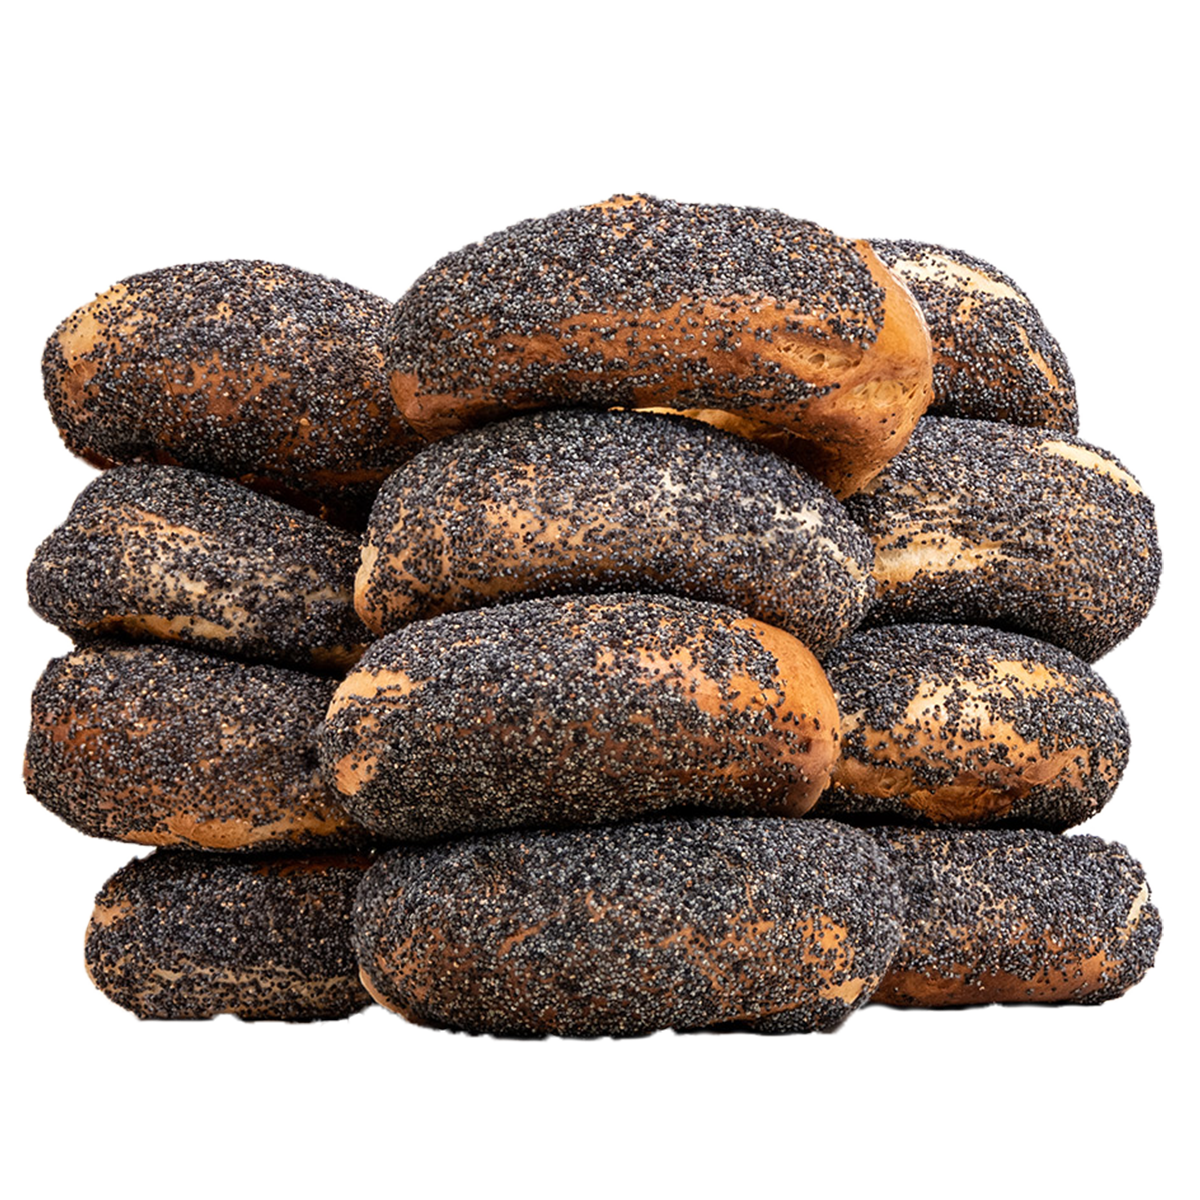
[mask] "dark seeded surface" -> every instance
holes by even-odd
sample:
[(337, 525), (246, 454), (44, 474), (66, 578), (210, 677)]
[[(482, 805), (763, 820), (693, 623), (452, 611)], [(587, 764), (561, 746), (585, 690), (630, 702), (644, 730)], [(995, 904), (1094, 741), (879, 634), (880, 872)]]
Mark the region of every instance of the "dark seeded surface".
[(97, 898), (97, 912), (89, 926), (85, 950), (88, 973), (109, 999), (144, 1018), (201, 1019), (228, 1012), (250, 1019), (302, 1021), (346, 1017), (371, 1003), (361, 985), (351, 941), (352, 908), (356, 889), (370, 860), (369, 855), (292, 857), (264, 856), (226, 857), (168, 849), (130, 863), (110, 879)]
[(40, 617), (73, 635), (109, 632), (139, 638), (162, 636), (161, 622), (173, 622), (170, 637), (232, 657), (340, 669), (355, 661), (369, 636), (353, 609), (353, 582), (360, 551), (354, 536), (312, 516), (226, 480), (178, 467), (134, 465), (105, 472), (80, 493), (67, 519), (39, 548), (26, 576), (30, 603)]
[(373, 836), (349, 820), (319, 773), (317, 738), (337, 681), (326, 677), (263, 664), (245, 665), (180, 647), (101, 642), (52, 660), (35, 688), (25, 764), (26, 788), (66, 823), (91, 836), (152, 844), (180, 844), (227, 851), (365, 845)]
[(834, 822), (717, 818), (605, 827), (556, 833), (512, 833), (390, 853), (367, 872), (355, 913), (355, 945), (368, 977), (385, 1001), (419, 1023), (507, 1036), (624, 1036), (730, 1024), (779, 1033), (833, 1028), (867, 999), (898, 947), (900, 897), (885, 858), (862, 834)]
[[(566, 392), (572, 404), (619, 404), (635, 389), (654, 388), (675, 377), (665, 392), (674, 407), (754, 407), (769, 391), (778, 402), (803, 401), (823, 390), (755, 354), (756, 367), (743, 375), (713, 371), (702, 351), (735, 345), (742, 334), (755, 338), (748, 315), (733, 312), (749, 302), (777, 311), (780, 337), (810, 326), (799, 321), (800, 314), (819, 314), (826, 335), (864, 346), (874, 341), (882, 322), (884, 295), (852, 244), (817, 225), (770, 209), (684, 203), (650, 197), (614, 197), (617, 205), (574, 208), (519, 223), (444, 257), (420, 278), (393, 311), (387, 334), (388, 371), (420, 375), (422, 393), (481, 393), (493, 400), (540, 393), (548, 405)], [(633, 328), (627, 355), (612, 362), (559, 328), (575, 316), (614, 314), (613, 322), (593, 329), (600, 341), (613, 341)], [(564, 359), (556, 364), (537, 354), (506, 362), (513, 338), (554, 338)], [(669, 328), (676, 334), (667, 340), (658, 331)]]
[[(943, 625), (903, 625), (861, 631), (844, 641), (824, 662), (842, 717), (841, 762), (889, 765), (894, 761), (874, 752), (901, 748), (909, 751), (899, 763), (911, 779), (892, 795), (866, 795), (838, 785), (838, 774), (820, 802), (819, 813), (887, 814), (913, 819), (923, 816), (920, 793), (953, 787), (997, 794), (986, 816), (968, 809), (954, 819), (966, 823), (1029, 825), (1061, 830), (1090, 818), (1109, 800), (1129, 759), (1129, 729), (1119, 704), (1095, 671), (1071, 653), (1032, 638), (983, 627)], [(1067, 770), (1046, 778), (1045, 760), (1066, 748), (1076, 751)], [(1016, 664), (1032, 677), (1031, 681), (996, 671), (998, 663)], [(1040, 681), (1047, 669), (1059, 677), (1050, 688)]]
[(390, 477), (376, 501), (367, 542), (380, 551), (359, 609), (373, 626), (392, 630), (408, 620), (517, 598), (569, 592), (667, 592), (731, 605), (793, 634), (820, 656), (861, 620), (871, 587), (871, 543), (826, 488), (768, 450), (694, 420), (650, 413), (568, 411), (531, 414), (456, 436), (429, 447)]
[[(69, 449), (104, 465), (140, 460), (175, 462), (280, 492), (290, 500), (328, 506), (336, 517), (359, 525), (384, 477), (423, 443), (397, 414), (387, 390), (380, 342), (390, 304), (381, 297), (312, 273), (262, 261), (234, 260), (176, 266), (132, 276), (105, 295), (98, 310), (90, 306), (71, 315), (48, 340), (43, 359), (44, 388), (55, 420)], [(82, 356), (63, 350), (95, 319), (101, 324)]]
[[(1058, 341), (1048, 332), (1032, 302), (1013, 280), (992, 265), (965, 252), (907, 240), (871, 240), (871, 244), (885, 264), (898, 273), (915, 298), (927, 322), (935, 351), (933, 415), (981, 419), (1077, 432), (1078, 418), (1074, 379)], [(990, 295), (984, 290), (965, 287), (940, 259), (947, 259), (1017, 292), (1018, 297)], [(932, 278), (918, 276), (905, 269), (906, 262), (934, 270)], [(1036, 363), (1039, 356), (1053, 374), (1053, 382)]]
[[(1130, 913), (1146, 884), (1144, 871), (1123, 846), (1088, 835), (1061, 836), (1034, 830), (922, 830), (883, 828), (867, 831), (888, 855), (899, 876), (906, 906), (902, 945), (876, 998), (890, 995), (892, 979), (912, 972), (929, 981), (948, 980), (979, 992), (980, 1002), (988, 1002), (989, 977), (1002, 973), (1030, 982), (1032, 1000), (1052, 982), (1069, 990), (1080, 987), (1079, 964), (1088, 956), (1104, 953), (1109, 959), (1094, 991), (1070, 999), (1093, 1004), (1117, 997), (1140, 980), (1153, 964), (1162, 931), (1156, 906), (1146, 900), (1130, 932)], [(902, 993), (891, 1000), (903, 1003)]]
[[(809, 789), (806, 757), (813, 746), (812, 716), (781, 703), (778, 659), (747, 630), (731, 626), (742, 614), (719, 606), (668, 596), (617, 595), (600, 597), (556, 597), (433, 618), (388, 635), (373, 645), (346, 684), (356, 693), (333, 705), (321, 739), (321, 763), (340, 789), (342, 802), (356, 821), (397, 840), (423, 839), (507, 827), (596, 823), (685, 806), (729, 812), (784, 812), (791, 788)], [(340, 780), (347, 769), (358, 777), (352, 795)], [(387, 690), (399, 676), (411, 690)], [(385, 690), (363, 697), (376, 678)]]
[(1162, 565), (1152, 502), (1096, 468), (1087, 468), (1038, 448), (1050, 441), (1098, 455), (1120, 471), (1126, 470), (1113, 456), (1065, 432), (1018, 428), (994, 422), (925, 417), (907, 446), (869, 486), (846, 502), (846, 509), (875, 543), (877, 578), (884, 580), (891, 561), (912, 551), (947, 559), (951, 569), (922, 569), (910, 579), (892, 584), (881, 581), (866, 624), (947, 622), (990, 625), (1040, 637), (1093, 662), (1126, 637), (1146, 617), (1156, 594)]

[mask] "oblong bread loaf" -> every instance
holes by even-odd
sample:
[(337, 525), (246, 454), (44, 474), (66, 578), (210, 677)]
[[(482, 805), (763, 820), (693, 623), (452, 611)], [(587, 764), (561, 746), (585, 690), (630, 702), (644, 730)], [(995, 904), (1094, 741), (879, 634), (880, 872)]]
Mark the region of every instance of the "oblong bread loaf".
[(1096, 660), (1131, 633), (1148, 613), (1157, 592), (1161, 563), (1153, 505), (1134, 476), (1111, 455), (1067, 433), (1015, 427), (994, 422), (925, 417), (907, 447), (867, 489), (847, 502), (847, 509), (874, 541), (877, 589), (868, 624), (946, 622), (991, 625), (1051, 641), (1088, 661)]
[(390, 477), (374, 506), (356, 584), (356, 607), (364, 623), (380, 634), (417, 619), (534, 596), (611, 591), (661, 592), (730, 605), (796, 636), (819, 657), (860, 622), (873, 589), (871, 543), (826, 488), (763, 448), (694, 421), (654, 413), (573, 411), (532, 413), (435, 443)]
[(52, 661), (35, 687), (25, 761), (25, 787), (44, 805), (72, 827), (91, 836), (149, 845), (218, 850), (295, 850), (364, 845), (375, 838), (347, 817), (318, 767), (318, 734), (337, 682), (332, 678), (265, 664), (242, 664), (169, 644), (132, 645), (100, 641)]
[(446, 256), (421, 276), (393, 310), (386, 339), (391, 391), (401, 411), (417, 431), (433, 440), (531, 408), (577, 406), (724, 410), (795, 434), (797, 460), (841, 497), (864, 485), (902, 446), (932, 397), (932, 353), (924, 320), (906, 287), (884, 267), (867, 242), (849, 242), (814, 224), (768, 209), (683, 203), (641, 195), (623, 196), (520, 223)]
[(390, 853), (367, 873), (355, 913), (355, 939), (364, 983), (380, 1003), (421, 1024), (509, 1036), (631, 1036), (666, 1028), (688, 1029), (729, 1026), (777, 1033), (832, 1029), (867, 1000), (890, 962), (899, 941), (899, 896), (885, 857), (861, 833), (833, 822), (714, 818), (548, 832), (510, 833)]
[(170, 640), (235, 658), (343, 671), (359, 657), (370, 636), (353, 609), (353, 583), (360, 549), (355, 536), (289, 506), (228, 481), (183, 468), (137, 465), (106, 471), (81, 492), (65, 522), (39, 548), (26, 576), (30, 603), (39, 616), (74, 636), (122, 636), (137, 640)]
[(1074, 379), (1064, 353), (1025, 292), (1011, 278), (989, 263), (962, 251), (926, 243), (873, 239), (870, 244), (889, 269), (905, 283), (917, 302), (929, 328), (934, 354), (932, 415), (969, 418), (1077, 432), (1079, 420)]
[(45, 395), (67, 448), (101, 468), (138, 461), (183, 465), (233, 479), (354, 527), (362, 525), (382, 479), (424, 443), (396, 411), (387, 390), (381, 342), (390, 303), (381, 297), (322, 276), (280, 264), (251, 260), (184, 264), (143, 273), (121, 281), (65, 319), (46, 343), (42, 364)]
[(311, 1021), (344, 1018), (372, 1003), (359, 981), (352, 943), (352, 912), (356, 891), (371, 860), (370, 856), (223, 856), (168, 849), (134, 860), (112, 877), (98, 895), (85, 942), (85, 962), (92, 981), (113, 1002), (143, 1018), (196, 1020), (231, 1013), (245, 1020)]
[(844, 641), (825, 662), (842, 720), (841, 755), (821, 804), (821, 814), (879, 815), (960, 824), (1033, 826), (1061, 830), (1089, 819), (1109, 800), (1119, 781), (1129, 756), (1129, 730), (1119, 703), (1093, 669), (1067, 651), (1027, 637), (979, 626), (899, 625), (861, 631)]
[(824, 674), (809, 650), (789, 635), (724, 607), (671, 597), (615, 594), (597, 597), (556, 597), (443, 616), (408, 626), (377, 641), (336, 692), (321, 740), (322, 762), (352, 818), (382, 834), (405, 841), (522, 826), (563, 826), (626, 819), (683, 807), (719, 812), (800, 814), (810, 808), (827, 783), (837, 749), (837, 712)]
[(973, 830), (884, 828), (868, 831), (896, 868), (906, 900), (902, 944), (873, 1000), (903, 1007), (938, 1007), (995, 1003), (1058, 1002), (1098, 1003), (1117, 997), (1141, 980), (1153, 963), (1162, 926), (1142, 868), (1123, 846), (1088, 835), (1063, 836), (1035, 830)]

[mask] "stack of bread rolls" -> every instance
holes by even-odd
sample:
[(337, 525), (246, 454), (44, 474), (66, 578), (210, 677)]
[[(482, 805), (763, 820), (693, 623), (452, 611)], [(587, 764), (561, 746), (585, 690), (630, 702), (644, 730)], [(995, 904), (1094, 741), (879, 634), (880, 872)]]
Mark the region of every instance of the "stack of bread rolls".
[(1109, 802), (1130, 753), (1122, 707), (1091, 664), (1134, 630), (1153, 604), (1160, 568), (1153, 507), (1131, 472), (1079, 436), (1074, 383), (1064, 355), (1021, 288), (989, 264), (956, 250), (904, 241), (854, 241), (776, 211), (619, 196), (516, 225), (439, 260), (397, 304), (302, 270), (261, 262), (198, 263), (129, 277), (69, 316), (46, 343), (46, 396), (67, 447), (102, 469), (28, 568), (31, 606), (76, 642), (37, 682), (24, 771), (29, 792), (81, 833), (157, 848), (118, 871), (99, 894), (86, 937), (87, 971), (106, 996), (142, 1017), (313, 1020), (346, 1016), (375, 1001), (418, 1024), (508, 1036), (625, 1036), (666, 1029), (830, 1030), (869, 1000), (902, 1007), (1111, 999), (1139, 981), (1154, 960), (1161, 926), (1141, 867), (1122, 846), (1066, 833)]

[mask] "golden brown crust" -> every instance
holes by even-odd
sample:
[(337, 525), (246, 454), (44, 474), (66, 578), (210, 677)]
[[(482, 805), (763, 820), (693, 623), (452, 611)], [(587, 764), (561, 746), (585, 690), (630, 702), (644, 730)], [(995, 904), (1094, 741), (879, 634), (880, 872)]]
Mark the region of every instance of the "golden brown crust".
[(178, 647), (96, 643), (51, 662), (35, 689), (25, 765), (26, 788), (70, 826), (92, 836), (156, 846), (178, 845), (224, 851), (363, 846), (374, 839), (346, 815), (321, 777), (317, 760), (317, 734), (336, 685), (333, 679), (266, 665), (247, 666)]
[(796, 439), (787, 442), (790, 458), (814, 476), (827, 482), (840, 498), (862, 489), (904, 446), (932, 400), (932, 361), (928, 354), (928, 333), (919, 310), (902, 282), (889, 273), (865, 241), (854, 243), (875, 282), (885, 291), (885, 316), (876, 340), (857, 366), (839, 379), (837, 389), (813, 400), (800, 424), (775, 421)]
[(935, 625), (902, 625), (862, 631), (845, 640), (825, 661), (842, 719), (842, 754), (821, 811), (969, 824), (1029, 825), (1060, 830), (1089, 819), (1109, 800), (1128, 760), (1129, 732), (1118, 702), (1095, 671), (1068, 652), (1027, 637), (982, 627)]
[(42, 362), (46, 396), (67, 447), (101, 468), (136, 461), (188, 466), (221, 475), (354, 526), (364, 522), (374, 493), (388, 473), (422, 444), (396, 411), (387, 392), (380, 340), (389, 302), (359, 289), (284, 265), (233, 260), (166, 268), (125, 279), (68, 317), (49, 339)]
[[(802, 746), (800, 778), (787, 793), (788, 815), (801, 815), (811, 809), (829, 784), (831, 773), (840, 751), (840, 722), (835, 698), (824, 671), (810, 650), (790, 634), (749, 617), (730, 622), (730, 628), (748, 633), (775, 662), (776, 686), (764, 694), (750, 672), (734, 678), (734, 688), (743, 690), (732, 698), (734, 714), (757, 712), (765, 702), (782, 730), (775, 740), (781, 759), (793, 745)], [(689, 685), (689, 695), (698, 696), (702, 691), (717, 692), (710, 680), (700, 686)], [(713, 711), (718, 711), (714, 698)]]
[(594, 823), (689, 806), (715, 811), (801, 814), (810, 808), (826, 785), (837, 753), (837, 710), (825, 675), (809, 651), (790, 635), (723, 607), (680, 599), (616, 594), (598, 597), (558, 597), (445, 616), (407, 627), (377, 642), (336, 692), (321, 739), (322, 762), (352, 817), (383, 834), (405, 841), (519, 826)]
[(940, 1008), (999, 1003), (1063, 1002), (1084, 1000), (1099, 989), (1119, 964), (1103, 949), (1090, 954), (1068, 956), (1061, 942), (1050, 939), (1038, 939), (1032, 935), (1024, 944), (1025, 948), (1062, 960), (1027, 977), (999, 970), (977, 972), (972, 962), (948, 962), (943, 969), (946, 973), (931, 977), (923, 970), (890, 970), (872, 1002), (896, 1007)]
[(901, 947), (872, 1000), (905, 1008), (1028, 1002), (1101, 1002), (1119, 996), (1141, 979), (1153, 963), (1162, 927), (1141, 867), (1122, 846), (1085, 835), (1062, 836), (1031, 830), (922, 830), (887, 828), (868, 831), (887, 853), (900, 876), (906, 907)]
[(366, 625), (380, 635), (415, 620), (532, 596), (613, 591), (663, 592), (730, 605), (795, 635), (819, 657), (860, 622), (872, 589), (870, 542), (823, 486), (757, 446), (677, 417), (645, 413), (572, 410), (534, 413), (456, 436), (426, 449), (391, 477), (375, 502), (356, 583), (355, 607)]
[(362, 886), (355, 915), (355, 941), (365, 983), (378, 1001), (416, 1023), (508, 1036), (631, 1036), (666, 1028), (742, 1027), (767, 1032), (797, 1032), (832, 1028), (869, 999), (898, 945), (900, 896), (885, 858), (862, 834), (833, 822), (712, 818), (610, 826), (554, 833), (514, 832), (397, 851), (376, 863)]
[(902, 280), (888, 272), (866, 242), (858, 242), (858, 247), (873, 276), (886, 291), (887, 317), (874, 351), (837, 389), (811, 403), (802, 429), (717, 409), (684, 409), (681, 414), (754, 441), (802, 468), (814, 477), (826, 481), (840, 499), (862, 490), (909, 440), (933, 393), (922, 372), (912, 371), (914, 351), (927, 336), (921, 316)]
[(849, 243), (814, 225), (768, 210), (677, 204), (636, 195), (522, 224), (448, 257), (424, 275), (395, 309), (389, 331), (389, 382), (394, 400), (414, 428), (432, 440), (532, 408), (574, 405), (723, 410), (792, 434), (798, 460), (840, 496), (855, 492), (899, 451), (932, 397), (932, 359), (925, 322), (906, 288), (884, 267), (866, 242)]

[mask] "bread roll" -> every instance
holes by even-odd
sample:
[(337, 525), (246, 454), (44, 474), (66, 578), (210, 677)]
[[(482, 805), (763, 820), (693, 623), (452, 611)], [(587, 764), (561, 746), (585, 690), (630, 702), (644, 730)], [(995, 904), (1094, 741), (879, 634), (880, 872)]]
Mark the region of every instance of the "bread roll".
[(94, 983), (113, 1002), (145, 1019), (205, 1019), (228, 1012), (246, 1020), (312, 1021), (343, 1018), (371, 1004), (359, 982), (351, 938), (354, 895), (371, 856), (223, 856), (161, 849), (145, 859), (135, 859), (110, 879), (98, 896), (85, 940), (86, 967)]
[(848, 502), (847, 509), (874, 541), (877, 594), (867, 624), (942, 623), (985, 624), (1038, 637), (1093, 662), (1126, 637), (1147, 615), (1157, 591), (1161, 565), (1153, 506), (1134, 477), (1115, 457), (1069, 434), (988, 422), (928, 417), (922, 421), (907, 448), (868, 489)]
[(968, 824), (1034, 826), (1060, 830), (1087, 820), (1103, 807), (1118, 784), (1129, 754), (1129, 730), (1118, 702), (1092, 668), (1068, 652), (1024, 636), (981, 627), (941, 625), (909, 625), (866, 630), (849, 637), (824, 663), (841, 715), (841, 755), (818, 811)]
[(1063, 352), (1024, 291), (1013, 280), (993, 266), (962, 251), (924, 243), (874, 239), (870, 244), (889, 269), (905, 283), (917, 302), (928, 325), (934, 350), (932, 415), (980, 419), (1077, 432), (1078, 414), (1074, 380)]
[(723, 410), (791, 432), (807, 445), (802, 464), (841, 497), (861, 487), (901, 448), (932, 396), (932, 361), (927, 330), (913, 299), (864, 242), (851, 243), (814, 224), (765, 209), (683, 203), (629, 195), (520, 223), (445, 257), (422, 276), (392, 312), (387, 351), (392, 395), (415, 430), (434, 440), (530, 408), (577, 406)]
[(1029, 1002), (1101, 1002), (1117, 997), (1140, 981), (1153, 964), (1162, 928), (1143, 870), (1123, 846), (1086, 835), (1063, 836), (1032, 830), (924, 830), (885, 828), (869, 832), (888, 855), (899, 876), (906, 901), (902, 944), (873, 1000), (905, 1008)]
[(300, 269), (258, 261), (235, 260), (182, 265), (136, 275), (120, 282), (69, 316), (48, 340), (43, 358), (44, 391), (67, 448), (101, 468), (138, 460), (184, 465), (231, 478), (354, 525), (365, 521), (373, 496), (387, 474), (414, 452), (422, 442), (396, 412), (387, 391), (380, 341), (389, 303), (376, 295)]
[(666, 1028), (685, 1029), (732, 1025), (764, 1032), (802, 1032), (835, 1027), (868, 999), (895, 952), (899, 935), (899, 896), (884, 856), (859, 832), (832, 822), (717, 818), (622, 825), (554, 833), (514, 833), (392, 852), (368, 871), (355, 912), (355, 940), (364, 984), (381, 1004), (420, 1024), (508, 1036), (631, 1036)]
[(539, 595), (616, 591), (663, 592), (727, 604), (795, 635), (819, 657), (860, 622), (872, 590), (870, 542), (825, 488), (762, 448), (693, 421), (641, 412), (536, 412), (433, 444), (389, 478), (374, 507), (356, 586), (356, 607), (363, 622), (380, 634), (417, 619)]
[(180, 468), (139, 465), (108, 471), (83, 489), (65, 523), (41, 545), (28, 571), (29, 601), (39, 616), (74, 636), (119, 635), (139, 640), (156, 639), (185, 643), (232, 657), (343, 671), (359, 657), (369, 636), (353, 610), (353, 581), (360, 549), (355, 537), (304, 513), (227, 481)]
[(407, 627), (376, 642), (336, 692), (321, 739), (321, 760), (351, 817), (379, 833), (402, 841), (525, 826), (565, 826), (631, 818), (687, 807), (714, 812), (799, 815), (811, 807), (826, 784), (836, 755), (838, 718), (826, 678), (810, 652), (790, 635), (721, 606), (671, 597), (616, 594), (599, 597), (557, 597), (444, 616)]
[(317, 735), (337, 683), (330, 678), (268, 665), (245, 665), (174, 646), (100, 642), (51, 661), (35, 689), (25, 763), (26, 789), (66, 823), (87, 835), (149, 845), (221, 850), (295, 850), (364, 845), (374, 838), (348, 818), (323, 780), (318, 763)]

